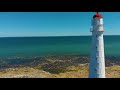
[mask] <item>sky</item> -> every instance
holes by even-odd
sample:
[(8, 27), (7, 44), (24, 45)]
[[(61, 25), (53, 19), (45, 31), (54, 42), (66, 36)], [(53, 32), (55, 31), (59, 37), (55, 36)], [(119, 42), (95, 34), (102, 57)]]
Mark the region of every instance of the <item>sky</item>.
[[(0, 12), (0, 37), (16, 37), (33, 36), (76, 36), (91, 35), (90, 29), (91, 27), (91, 20), (95, 12)], [(120, 35), (120, 12), (101, 12), (99, 13), (103, 15), (104, 25), (104, 35)]]

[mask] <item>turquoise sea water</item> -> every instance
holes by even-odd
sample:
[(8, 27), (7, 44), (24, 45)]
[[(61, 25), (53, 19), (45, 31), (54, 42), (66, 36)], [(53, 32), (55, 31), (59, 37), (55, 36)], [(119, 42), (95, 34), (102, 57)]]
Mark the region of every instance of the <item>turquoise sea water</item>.
[[(15, 56), (34, 56), (39, 55), (54, 54), (58, 54), (62, 55), (66, 54), (71, 55), (90, 55), (91, 40), (91, 36), (63, 36), (59, 37), (59, 36), (57, 37), (12, 37), (0, 38), (0, 57)], [(105, 55), (108, 56), (120, 56), (120, 36), (104, 36), (105, 50)]]

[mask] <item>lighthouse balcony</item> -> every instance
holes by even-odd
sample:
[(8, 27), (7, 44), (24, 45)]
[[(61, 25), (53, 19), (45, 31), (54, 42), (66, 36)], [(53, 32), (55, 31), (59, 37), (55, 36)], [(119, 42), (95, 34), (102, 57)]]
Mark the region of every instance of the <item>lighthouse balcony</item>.
[(99, 30), (97, 31), (99, 32), (103, 32), (105, 31), (101, 29)]
[(105, 31), (104, 30), (103, 26), (100, 26), (96, 28), (97, 30), (101, 32), (101, 31)]
[(103, 26), (103, 24), (99, 23), (98, 26)]

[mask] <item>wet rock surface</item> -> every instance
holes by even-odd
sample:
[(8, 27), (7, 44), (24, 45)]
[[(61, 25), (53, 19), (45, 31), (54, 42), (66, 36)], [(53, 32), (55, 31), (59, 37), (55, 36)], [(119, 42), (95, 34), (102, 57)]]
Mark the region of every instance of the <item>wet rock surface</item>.
[[(90, 58), (87, 56), (71, 55), (59, 56), (61, 55), (57, 56), (52, 55), (54, 56), (44, 56), (28, 57), (19, 57), (3, 58), (1, 59), (0, 57), (0, 72), (4, 73), (11, 72), (17, 72), (19, 73), (17, 73), (14, 75), (9, 75), (9, 74), (5, 76), (4, 74), (3, 77), (10, 78), (8, 77), (17, 78), (34, 78), (32, 77), (40, 78), (44, 78), (44, 75), (39, 74), (41, 73), (47, 73), (47, 75), (54, 74), (58, 74), (62, 73), (69, 72), (69, 70), (65, 68), (70, 67), (72, 66), (77, 67), (81, 64), (84, 64), (88, 66), (84, 66), (88, 68)], [(106, 57), (105, 61), (106, 67), (107, 67), (116, 66), (114, 65), (120, 66), (120, 59), (115, 57)], [(20, 71), (19, 67), (20, 68), (22, 68), (22, 72), (22, 74), (18, 74), (21, 73), (17, 71)], [(33, 69), (30, 68), (34, 68), (34, 70), (32, 71), (28, 71)], [(117, 72), (119, 71), (118, 69)], [(81, 66), (80, 68), (82, 68)]]

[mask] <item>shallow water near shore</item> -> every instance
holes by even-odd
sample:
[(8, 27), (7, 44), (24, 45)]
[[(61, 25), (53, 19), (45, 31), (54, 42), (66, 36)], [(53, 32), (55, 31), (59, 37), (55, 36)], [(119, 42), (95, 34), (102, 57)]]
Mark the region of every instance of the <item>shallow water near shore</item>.
[[(65, 36), (59, 37), (60, 36), (56, 37), (12, 37), (0, 38), (0, 65), (14, 64), (18, 64), (22, 63), (31, 62), (35, 60), (45, 60), (45, 57), (58, 56), (66, 56), (64, 55), (71, 56), (85, 56), (89, 57), (90, 55), (91, 37), (92, 36)], [(104, 36), (105, 48), (105, 56), (106, 60), (114, 60), (119, 61), (120, 59), (120, 44), (119, 39), (120, 41), (120, 36)]]

